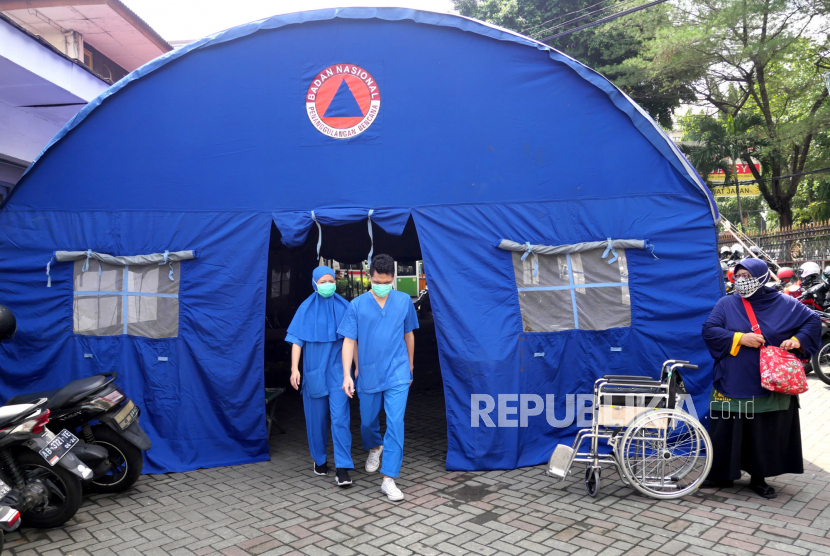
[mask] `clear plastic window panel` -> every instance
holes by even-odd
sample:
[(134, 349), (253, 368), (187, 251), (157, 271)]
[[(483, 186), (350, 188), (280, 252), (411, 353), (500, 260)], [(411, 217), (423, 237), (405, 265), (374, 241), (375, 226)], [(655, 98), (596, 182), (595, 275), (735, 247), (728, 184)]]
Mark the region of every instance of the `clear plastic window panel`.
[[(512, 252), (512, 260), (525, 332), (553, 332), (572, 329), (597, 330), (630, 326), (631, 318), (627, 260), (625, 250), (616, 249), (617, 259), (609, 263), (615, 256), (611, 252), (603, 259), (605, 248), (570, 254), (570, 273), (567, 256), (538, 256), (538, 272), (534, 277), (534, 255), (530, 254), (522, 261), (522, 252)], [(574, 304), (577, 310), (574, 316)]]
[(100, 263), (96, 260), (90, 258), (87, 272), (82, 271), (86, 260), (79, 260), (74, 262), (73, 275), (73, 288), (75, 292), (121, 292), (123, 288), (123, 267)]
[(534, 277), (535, 257), (531, 254), (522, 260), (523, 253), (513, 252), (512, 257), (517, 288), (540, 287), (549, 287), (568, 286), (570, 283), (567, 260), (566, 256), (538, 256), (538, 271)]
[(120, 335), (126, 333), (130, 335), (153, 338), (168, 338), (178, 336), (179, 304), (178, 300), (180, 267), (180, 262), (172, 262), (173, 280), (170, 279), (171, 265), (144, 265), (127, 267), (125, 277), (125, 268), (102, 264), (99, 271), (99, 262), (90, 259), (88, 270), (83, 272), (84, 260), (75, 262), (73, 279), (75, 292), (73, 307), (74, 332), (78, 334), (101, 336)]
[(553, 291), (541, 291), (519, 292), (519, 298), (524, 332), (554, 332), (574, 329), (575, 324), (570, 290), (555, 290)]
[(604, 287), (586, 288), (586, 294), (576, 294), (579, 329), (584, 330), (604, 330), (612, 328), (627, 327), (631, 325), (631, 319), (630, 302), (625, 304), (622, 300), (628, 297), (628, 286), (623, 287)]
[(96, 336), (109, 336), (123, 333), (122, 295), (75, 295), (73, 306), (74, 333), (78, 334)]

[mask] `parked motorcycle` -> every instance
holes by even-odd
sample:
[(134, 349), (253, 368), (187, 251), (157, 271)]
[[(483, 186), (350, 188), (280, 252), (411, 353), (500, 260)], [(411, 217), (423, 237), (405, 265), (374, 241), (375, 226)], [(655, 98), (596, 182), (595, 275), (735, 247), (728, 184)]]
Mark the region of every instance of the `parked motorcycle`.
[(65, 430), (56, 435), (46, 428), (49, 418), (49, 410), (43, 408), (46, 399), (38, 399), (31, 403), (0, 406), (0, 486), (5, 493), (0, 500), (0, 505), (11, 507), (19, 512), (28, 525), (35, 527), (55, 527), (61, 525), (74, 516), (82, 502), (81, 480), (92, 478), (92, 471), (69, 451), (78, 441), (77, 437)]
[[(7, 532), (11, 532), (17, 529), (21, 522), (19, 511), (7, 506), (0, 506), (0, 554), (2, 554), (4, 543), (4, 534)], [(3, 495), (3, 488), (9, 488), (7, 487), (0, 487), (0, 499)]]
[(822, 322), (821, 333), (821, 349), (812, 357), (811, 364), (812, 368), (815, 372), (816, 376), (826, 384), (830, 385), (830, 313), (822, 312), (818, 312)]
[[(90, 488), (98, 492), (110, 493), (123, 491), (131, 487), (140, 476), (143, 466), (143, 452), (151, 447), (151, 441), (138, 423), (140, 409), (114, 383), (118, 373), (111, 372), (73, 381), (59, 389), (16, 396), (8, 404), (30, 404), (43, 398), (43, 408), (52, 413), (47, 428), (54, 433), (80, 434), (85, 441), (76, 440), (71, 448), (72, 454), (93, 471), (88, 477)], [(0, 342), (11, 338), (16, 331), (16, 319), (9, 309), (0, 305)], [(89, 424), (93, 421), (99, 422), (94, 427)]]
[[(103, 493), (121, 492), (131, 487), (140, 476), (143, 466), (143, 451), (150, 450), (151, 442), (139, 424), (140, 408), (114, 383), (118, 373), (109, 372), (72, 381), (61, 389), (17, 396), (9, 403), (28, 403), (35, 399), (47, 398), (45, 407), (51, 411), (48, 428), (54, 432), (65, 429), (78, 435), (85, 441), (74, 448), (73, 452), (82, 460), (87, 459), (99, 464), (93, 468), (93, 477), (89, 484), (91, 490)], [(100, 455), (96, 450), (105, 454), (105, 461), (100, 460)], [(93, 421), (99, 422), (94, 426), (89, 425)]]

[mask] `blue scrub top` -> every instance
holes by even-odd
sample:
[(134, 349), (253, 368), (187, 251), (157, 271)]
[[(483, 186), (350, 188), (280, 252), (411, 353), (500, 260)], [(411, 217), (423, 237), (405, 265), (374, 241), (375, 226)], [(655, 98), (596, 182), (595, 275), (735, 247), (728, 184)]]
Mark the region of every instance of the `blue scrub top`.
[(363, 294), (352, 300), (337, 330), (339, 335), (358, 341), (358, 391), (373, 393), (384, 391), (411, 382), (411, 373), (404, 335), (419, 327), (416, 312), (411, 298), (408, 294), (393, 290), (389, 294), (383, 308), (377, 303), (371, 291)]
[(342, 353), (342, 339), (332, 342), (306, 342), (288, 333), (286, 337), (287, 342), (298, 345), (303, 348), (303, 363), (302, 388), (313, 398), (319, 398), (339, 391), (342, 387), (343, 382)]

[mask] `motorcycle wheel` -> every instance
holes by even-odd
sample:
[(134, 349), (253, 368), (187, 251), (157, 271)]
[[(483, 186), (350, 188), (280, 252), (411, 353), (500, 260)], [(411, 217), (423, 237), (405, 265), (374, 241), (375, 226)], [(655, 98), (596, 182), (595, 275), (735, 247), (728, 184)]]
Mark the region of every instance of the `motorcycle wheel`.
[(107, 449), (112, 467), (106, 475), (93, 480), (90, 484), (90, 490), (101, 493), (113, 493), (122, 492), (128, 489), (139, 479), (143, 466), (143, 456), (141, 451), (123, 437), (105, 425), (98, 425), (92, 428), (95, 444)]
[(48, 528), (60, 526), (73, 517), (81, 505), (82, 501), (82, 489), (80, 479), (68, 470), (58, 465), (52, 467), (39, 455), (30, 451), (16, 452), (15, 457), (18, 465), (25, 478), (26, 483), (41, 482), (46, 488), (49, 493), (49, 499), (45, 505), (21, 514), (24, 523), (28, 526), (39, 528)]
[(826, 342), (817, 354), (813, 355), (812, 362), (812, 367), (815, 374), (821, 381), (830, 386), (830, 341)]

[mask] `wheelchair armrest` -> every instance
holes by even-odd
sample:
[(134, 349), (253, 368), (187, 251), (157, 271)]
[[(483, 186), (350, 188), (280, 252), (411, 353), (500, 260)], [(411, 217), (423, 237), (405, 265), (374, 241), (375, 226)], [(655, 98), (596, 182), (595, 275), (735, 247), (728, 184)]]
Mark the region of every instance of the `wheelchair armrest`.
[(661, 382), (650, 377), (644, 376), (616, 375), (606, 375), (602, 377), (610, 384), (640, 385), (645, 386), (660, 386)]

